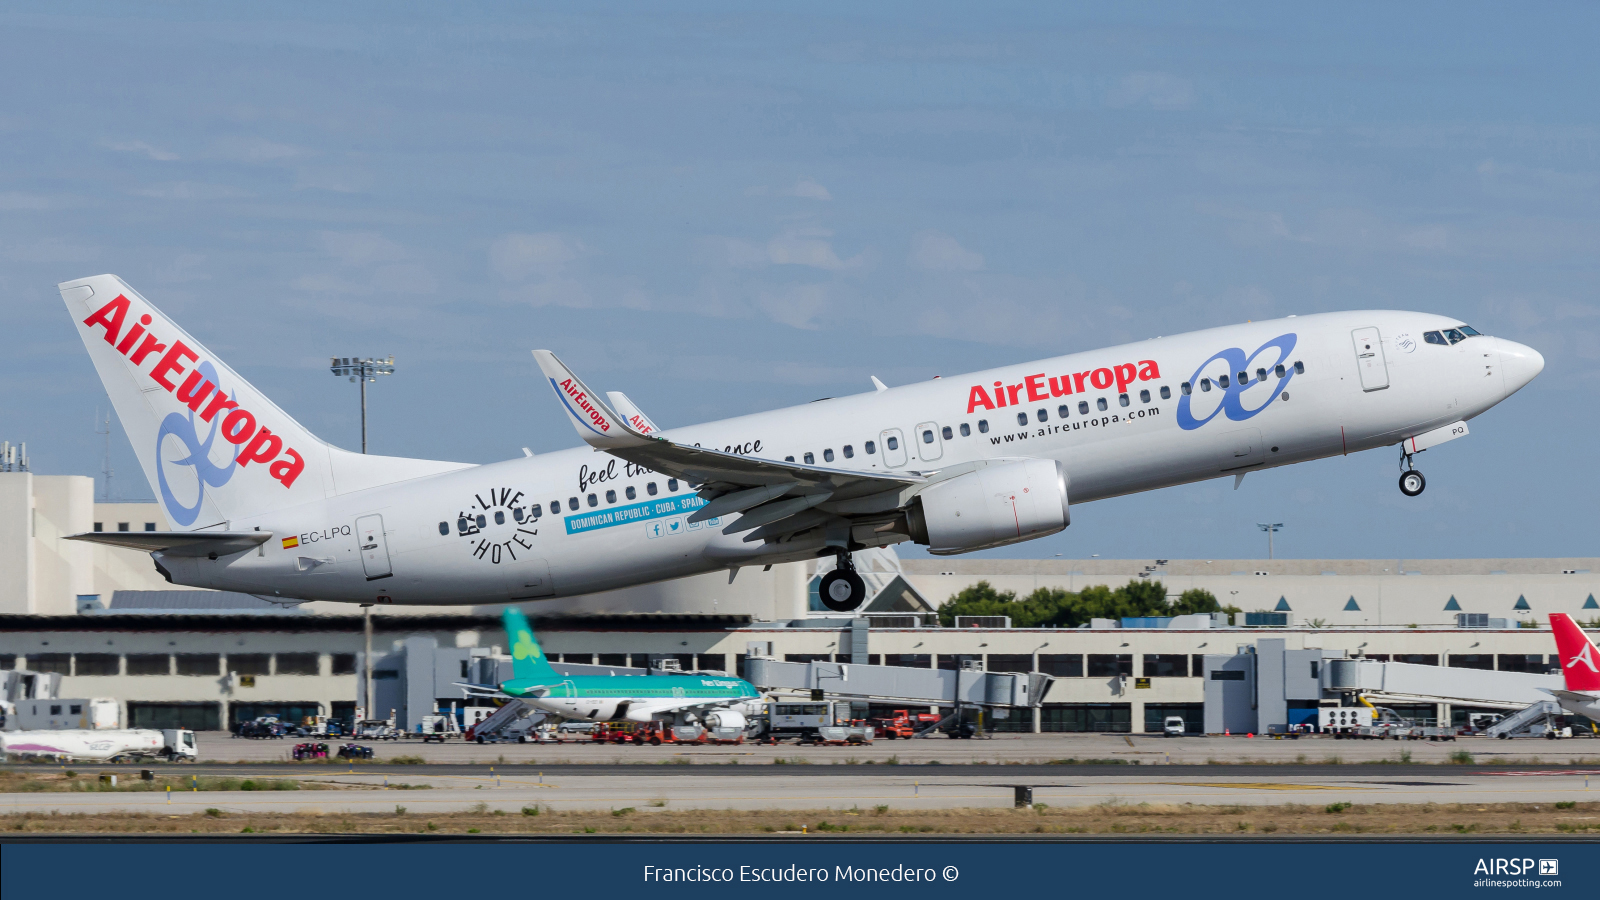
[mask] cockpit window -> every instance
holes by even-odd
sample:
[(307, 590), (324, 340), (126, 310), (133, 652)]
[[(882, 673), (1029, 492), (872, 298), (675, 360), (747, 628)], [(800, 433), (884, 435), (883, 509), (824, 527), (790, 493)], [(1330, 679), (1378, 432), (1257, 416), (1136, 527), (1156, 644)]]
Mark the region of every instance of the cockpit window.
[(1447, 345), (1447, 342), (1440, 331), (1430, 331), (1425, 333), (1424, 337), (1426, 343), (1440, 345)]
[(1444, 333), (1452, 345), (1466, 339), (1465, 335), (1457, 329), (1447, 329)]
[(1470, 326), (1462, 325), (1458, 327), (1460, 331), (1467, 336), (1481, 336), (1481, 332), (1479, 332)]

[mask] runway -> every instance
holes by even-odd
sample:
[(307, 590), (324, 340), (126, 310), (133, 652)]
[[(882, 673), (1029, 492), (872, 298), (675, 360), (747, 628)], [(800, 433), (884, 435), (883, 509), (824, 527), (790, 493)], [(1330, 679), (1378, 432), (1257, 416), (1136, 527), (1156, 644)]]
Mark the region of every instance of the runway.
[[(1530, 803), (1600, 799), (1600, 770), (1533, 770), (1517, 773), (1385, 772), (1265, 772), (1203, 776), (1188, 767), (1130, 775), (1100, 775), (1058, 767), (1046, 772), (991, 768), (980, 776), (967, 771), (944, 774), (869, 772), (764, 772), (736, 778), (724, 773), (639, 772), (636, 766), (624, 771), (604, 774), (524, 771), (464, 774), (376, 771), (293, 773), (298, 780), (324, 782), (336, 790), (119, 792), (12, 793), (0, 795), (0, 813), (137, 813), (181, 816), (216, 808), (226, 813), (265, 812), (324, 814), (391, 813), (403, 805), (410, 814), (502, 810), (516, 815), (529, 806), (558, 810), (736, 809), (741, 810), (868, 809), (881, 805), (898, 810), (1012, 807), (1014, 785), (1031, 785), (1035, 802), (1057, 807), (1109, 805), (1236, 805), (1325, 804)], [(272, 776), (250, 773), (261, 781)]]

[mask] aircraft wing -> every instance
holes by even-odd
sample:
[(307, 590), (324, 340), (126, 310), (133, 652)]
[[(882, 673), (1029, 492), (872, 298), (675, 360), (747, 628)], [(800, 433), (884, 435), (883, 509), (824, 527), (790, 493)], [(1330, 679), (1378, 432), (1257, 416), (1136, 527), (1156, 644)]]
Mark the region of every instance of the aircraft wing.
[(751, 532), (745, 541), (777, 537), (827, 523), (831, 518), (857, 522), (861, 517), (880, 519), (900, 508), (927, 479), (911, 473), (880, 473), (830, 468), (733, 454), (679, 443), (637, 431), (549, 351), (535, 350), (533, 354), (578, 432), (587, 444), (627, 461), (689, 482), (708, 503), (691, 516), (691, 522), (743, 512), (723, 533)]
[(254, 549), (272, 538), (274, 533), (267, 531), (223, 532), (211, 531), (181, 532), (90, 532), (64, 536), (68, 540), (82, 541), (150, 552), (162, 552), (170, 556), (185, 556), (202, 557), (214, 554), (220, 556)]

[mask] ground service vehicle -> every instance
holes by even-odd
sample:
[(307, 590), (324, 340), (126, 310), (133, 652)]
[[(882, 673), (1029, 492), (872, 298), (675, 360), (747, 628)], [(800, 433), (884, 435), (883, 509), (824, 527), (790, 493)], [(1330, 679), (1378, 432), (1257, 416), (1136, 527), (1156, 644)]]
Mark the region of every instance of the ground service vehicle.
[(1169, 716), (1164, 718), (1163, 727), (1163, 735), (1169, 737), (1181, 737), (1185, 733), (1186, 725), (1185, 720), (1180, 716)]
[(117, 762), (161, 758), (171, 761), (193, 761), (198, 758), (194, 732), (182, 729), (119, 729), (115, 730), (47, 730), (12, 732), (0, 732), (0, 750), (8, 757)]

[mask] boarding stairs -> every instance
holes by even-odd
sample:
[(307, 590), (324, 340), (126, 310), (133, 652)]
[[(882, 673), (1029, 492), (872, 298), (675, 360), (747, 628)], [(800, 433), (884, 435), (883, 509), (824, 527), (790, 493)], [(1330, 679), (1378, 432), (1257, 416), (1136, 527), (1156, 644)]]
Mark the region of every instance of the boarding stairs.
[(546, 713), (537, 710), (519, 699), (509, 699), (493, 714), (468, 729), (463, 737), (469, 742), (497, 738), (515, 725), (517, 731), (527, 731), (547, 717)]
[(1542, 735), (1555, 727), (1555, 718), (1563, 713), (1559, 703), (1547, 700), (1536, 702), (1503, 718), (1486, 729), (1487, 736), (1497, 738), (1507, 738), (1520, 734), (1528, 733)]

